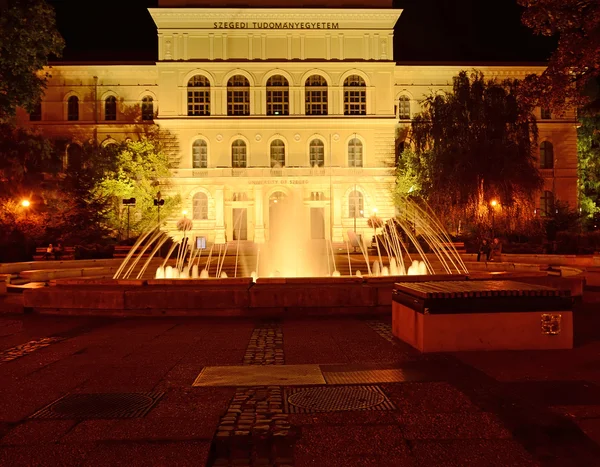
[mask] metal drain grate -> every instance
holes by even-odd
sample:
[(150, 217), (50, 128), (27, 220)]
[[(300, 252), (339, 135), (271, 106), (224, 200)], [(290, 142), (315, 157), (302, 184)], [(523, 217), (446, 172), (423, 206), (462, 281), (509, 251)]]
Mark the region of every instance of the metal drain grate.
[(45, 407), (29, 417), (37, 419), (108, 419), (139, 418), (145, 416), (164, 394), (164, 392), (152, 392), (150, 393), (106, 393), (84, 394), (70, 394), (63, 397)]
[(396, 408), (379, 387), (375, 386), (320, 386), (322, 387), (299, 388), (285, 388), (284, 393), (284, 411), (288, 413), (301, 413), (360, 410), (392, 410)]

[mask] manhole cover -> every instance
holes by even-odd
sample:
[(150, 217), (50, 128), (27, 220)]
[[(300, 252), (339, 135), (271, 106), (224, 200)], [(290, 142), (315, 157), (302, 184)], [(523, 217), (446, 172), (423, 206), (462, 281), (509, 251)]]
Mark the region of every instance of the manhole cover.
[(339, 386), (333, 387), (289, 388), (287, 391), (289, 395), (285, 398), (287, 408), (289, 413), (308, 412), (317, 412), (363, 410), (389, 410), (394, 409), (393, 405), (381, 390), (375, 386)]
[(133, 418), (143, 417), (158, 401), (165, 392), (159, 393), (107, 393), (85, 394), (70, 394), (52, 403), (34, 414), (29, 418), (60, 419), (100, 419)]

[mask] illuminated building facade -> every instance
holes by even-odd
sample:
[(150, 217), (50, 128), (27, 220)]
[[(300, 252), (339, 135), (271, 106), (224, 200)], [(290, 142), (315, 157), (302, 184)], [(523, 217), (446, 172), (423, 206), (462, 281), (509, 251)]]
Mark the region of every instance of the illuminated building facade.
[[(377, 0), (368, 8), (310, 8), (269, 9), (263, 0), (260, 8), (213, 8), (201, 0), (161, 0), (158, 8), (149, 9), (158, 31), (158, 61), (145, 64), (54, 64), (50, 70), (52, 77), (39, 111), (30, 116), (31, 124), (41, 127), (48, 135), (70, 135), (82, 141), (94, 137), (103, 145), (135, 135), (146, 124), (154, 123), (176, 136), (181, 162), (163, 196), (179, 193), (194, 225), (192, 235), (219, 243), (237, 238), (261, 243), (267, 240), (274, 203), (287, 196), (302, 202), (301, 222), (310, 223), (313, 238), (331, 238), (334, 243), (346, 240), (348, 230), (369, 231), (366, 220), (376, 208), (378, 216), (386, 220), (396, 213), (391, 199), (396, 155), (405, 143), (412, 116), (420, 111), (420, 101), (432, 92), (450, 91), (453, 75), (473, 65), (407, 65), (394, 62), (393, 32), (402, 10), (391, 9), (391, 2)], [(555, 198), (577, 205), (577, 169), (575, 115), (557, 119), (545, 112), (539, 115), (540, 167), (546, 183), (538, 208), (547, 210)], [(544, 68), (528, 66), (477, 66), (487, 78), (520, 78)], [(166, 226), (176, 234), (175, 219), (168, 219)]]

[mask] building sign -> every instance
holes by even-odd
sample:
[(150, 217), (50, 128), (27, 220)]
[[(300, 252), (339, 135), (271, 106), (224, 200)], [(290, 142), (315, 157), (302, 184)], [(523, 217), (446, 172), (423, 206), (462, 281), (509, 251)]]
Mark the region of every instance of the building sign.
[(213, 22), (213, 29), (339, 29), (339, 22)]
[(266, 179), (262, 180), (250, 180), (247, 182), (251, 185), (265, 185), (269, 184), (284, 185), (288, 185), (286, 184), (293, 185), (297, 184), (299, 185), (304, 184), (308, 184), (310, 180), (304, 179)]

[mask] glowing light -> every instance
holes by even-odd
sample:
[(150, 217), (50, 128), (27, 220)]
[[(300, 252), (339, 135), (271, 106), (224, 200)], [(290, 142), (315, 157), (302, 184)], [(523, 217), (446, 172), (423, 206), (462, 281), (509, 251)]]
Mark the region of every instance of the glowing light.
[(24, 199), (23, 201), (22, 199), (21, 205), (24, 207), (29, 207), (30, 205), (30, 201), (26, 199)]
[(185, 216), (189, 213), (188, 212), (187, 210), (183, 210), (182, 213), (183, 216)]
[(490, 205), (494, 207), (498, 204), (497, 200), (493, 199), (494, 200), (491, 200), (490, 204), (492, 204)]
[(373, 212), (375, 215), (378, 211), (378, 209), (377, 208), (373, 208)]

